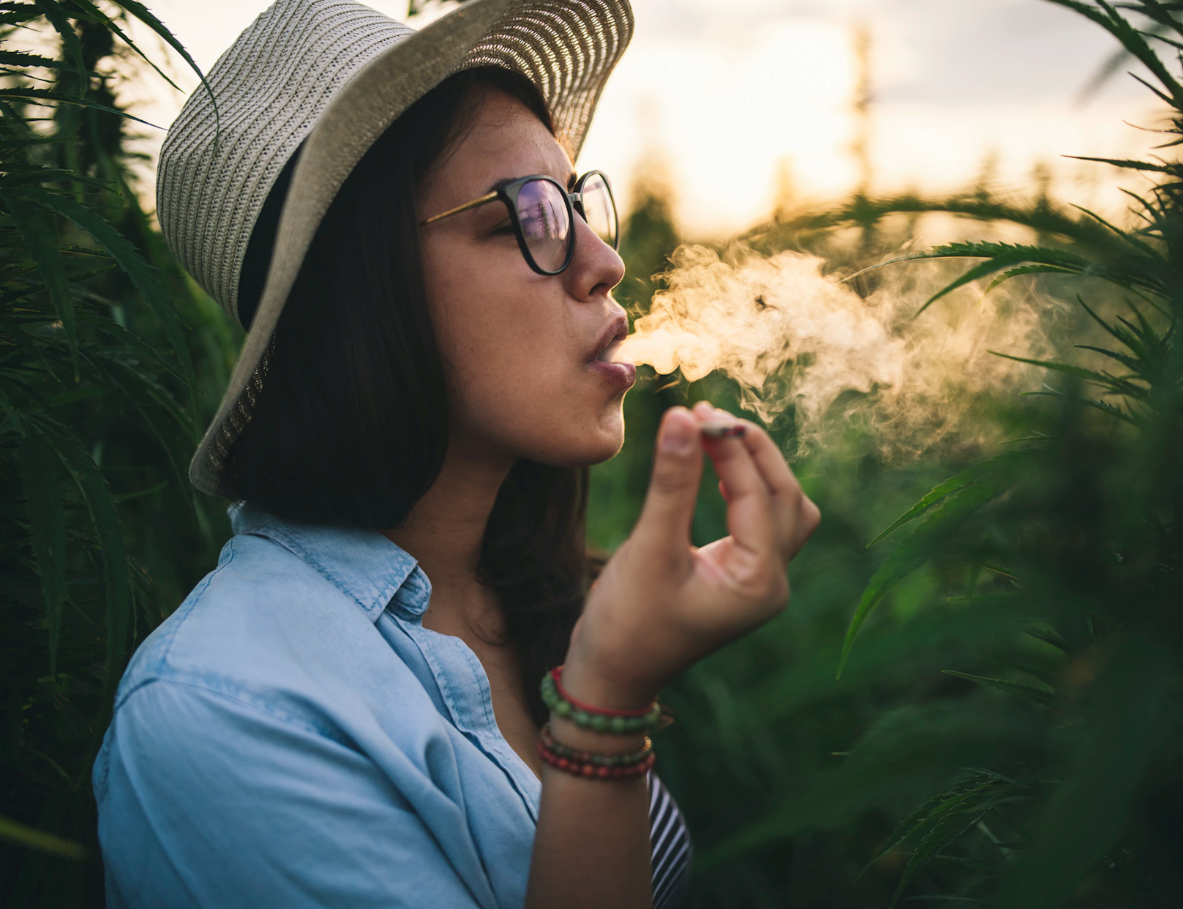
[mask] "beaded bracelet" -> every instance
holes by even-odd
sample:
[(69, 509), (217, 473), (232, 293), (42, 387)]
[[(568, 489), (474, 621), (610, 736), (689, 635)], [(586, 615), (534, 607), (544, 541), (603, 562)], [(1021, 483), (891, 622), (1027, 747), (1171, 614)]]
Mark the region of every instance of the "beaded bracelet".
[(561, 686), (562, 665), (543, 677), (541, 688), (542, 699), (549, 709), (579, 726), (598, 732), (618, 734), (633, 734), (650, 732), (662, 725), (663, 713), (661, 706), (655, 702), (648, 707), (637, 710), (613, 710), (593, 707), (572, 698)]
[(584, 752), (562, 744), (553, 738), (549, 722), (543, 726), (539, 737), (542, 744), (549, 750), (558, 756), (584, 763), (613, 767), (637, 764), (643, 761), (653, 753), (653, 742), (647, 735), (644, 740), (644, 746), (639, 751), (617, 754), (606, 754), (595, 752)]
[[(541, 734), (537, 742), (537, 751), (544, 762), (556, 769), (588, 779), (606, 781), (639, 777), (647, 773), (655, 764), (656, 756), (650, 748), (646, 757), (633, 763), (611, 766), (562, 755), (549, 746)], [(605, 759), (608, 755), (595, 755)]]

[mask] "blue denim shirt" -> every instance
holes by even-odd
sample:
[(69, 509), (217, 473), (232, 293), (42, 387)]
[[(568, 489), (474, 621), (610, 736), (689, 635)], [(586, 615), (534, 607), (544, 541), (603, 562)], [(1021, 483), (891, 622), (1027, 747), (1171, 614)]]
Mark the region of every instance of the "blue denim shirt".
[(217, 567), (140, 647), (124, 675), (93, 777), (110, 908), (256, 907), (519, 907), (524, 903), (541, 783), (504, 740), (495, 722), (487, 677), (474, 653), (461, 640), (425, 629), (421, 623), (431, 585), (412, 557), (377, 532), (286, 524), (258, 511), (237, 507), (230, 512), (236, 534), (223, 549)]

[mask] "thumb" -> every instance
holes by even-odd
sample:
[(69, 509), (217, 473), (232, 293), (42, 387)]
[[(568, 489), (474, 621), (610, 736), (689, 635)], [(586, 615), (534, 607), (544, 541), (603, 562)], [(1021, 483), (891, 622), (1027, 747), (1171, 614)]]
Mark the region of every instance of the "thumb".
[(684, 547), (688, 540), (695, 507), (702, 467), (702, 450), (698, 420), (685, 407), (673, 407), (665, 413), (658, 435), (652, 475), (644, 506), (634, 534), (647, 542)]

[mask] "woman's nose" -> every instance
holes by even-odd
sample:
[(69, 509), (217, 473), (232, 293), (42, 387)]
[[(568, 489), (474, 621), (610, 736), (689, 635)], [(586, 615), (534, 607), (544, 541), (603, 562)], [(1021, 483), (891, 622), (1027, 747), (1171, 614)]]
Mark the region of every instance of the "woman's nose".
[(567, 272), (570, 277), (569, 290), (572, 296), (579, 300), (588, 300), (608, 293), (623, 280), (625, 269), (623, 261), (615, 249), (598, 236), (583, 218), (577, 214), (574, 219), (575, 237), (575, 253)]

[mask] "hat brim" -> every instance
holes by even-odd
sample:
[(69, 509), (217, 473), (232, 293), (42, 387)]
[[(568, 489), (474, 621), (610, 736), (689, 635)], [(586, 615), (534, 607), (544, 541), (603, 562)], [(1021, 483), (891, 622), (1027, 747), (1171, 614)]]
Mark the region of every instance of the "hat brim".
[(264, 290), (217, 414), (211, 422), (189, 467), (190, 482), (200, 491), (213, 495), (226, 495), (221, 475), (234, 440), (243, 429), (261, 381), (260, 368), (285, 304), (318, 227), (347, 177), (376, 140), (408, 107), (451, 74), (474, 66), (496, 65), (521, 72), (535, 82), (548, 102), (558, 131), (577, 155), (605, 81), (631, 38), (634, 19), (627, 0), (473, 0), (382, 52), (356, 73), (329, 102), (305, 140), (287, 192)]

